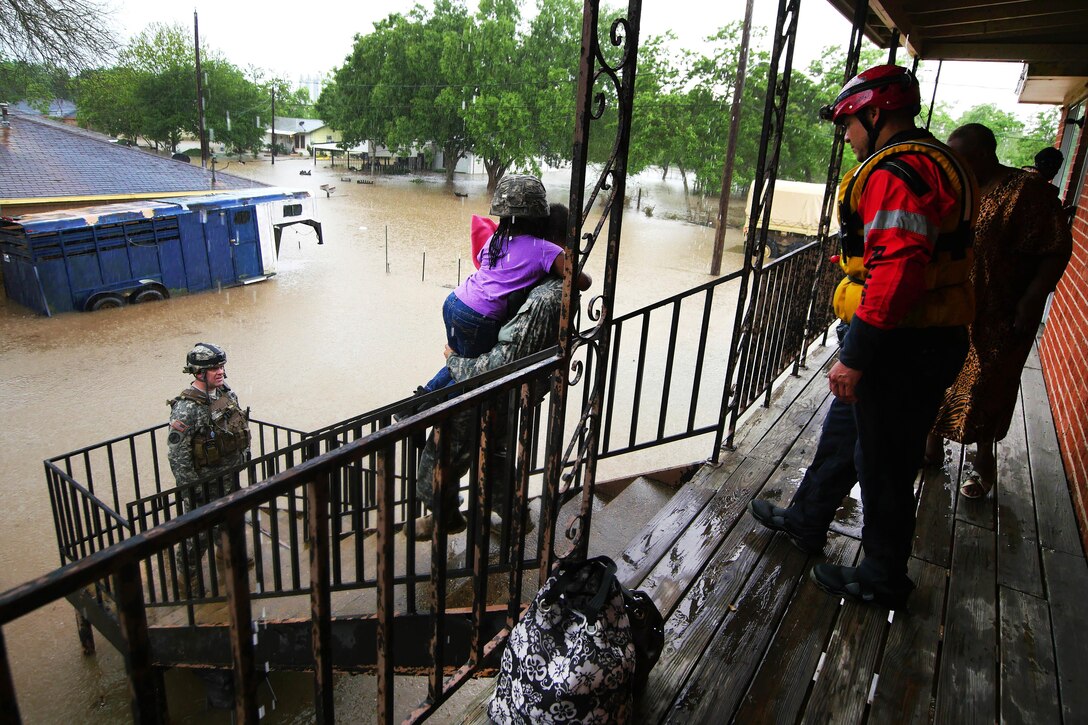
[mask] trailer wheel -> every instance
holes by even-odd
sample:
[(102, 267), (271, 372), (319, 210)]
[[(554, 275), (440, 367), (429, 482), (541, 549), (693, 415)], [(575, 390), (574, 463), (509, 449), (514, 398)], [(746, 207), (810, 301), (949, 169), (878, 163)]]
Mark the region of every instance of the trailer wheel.
[(114, 293), (100, 293), (90, 298), (83, 308), (87, 311), (95, 311), (123, 307), (125, 304), (125, 299), (120, 294)]
[(147, 285), (137, 289), (130, 294), (129, 299), (130, 304), (139, 304), (149, 302), (165, 300), (169, 295), (166, 290), (158, 285)]

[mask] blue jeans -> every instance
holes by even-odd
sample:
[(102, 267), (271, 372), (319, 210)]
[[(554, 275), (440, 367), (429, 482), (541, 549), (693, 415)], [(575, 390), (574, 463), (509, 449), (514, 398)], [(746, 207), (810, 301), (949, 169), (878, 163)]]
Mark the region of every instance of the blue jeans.
[[(443, 306), (443, 317), (447, 335), (447, 344), (456, 354), (466, 357), (476, 357), (490, 351), (496, 344), (502, 321), (484, 316), (474, 310), (459, 299), (454, 292), (450, 292)], [(451, 385), (455, 382), (448, 368), (444, 365), (424, 387), (428, 393)]]

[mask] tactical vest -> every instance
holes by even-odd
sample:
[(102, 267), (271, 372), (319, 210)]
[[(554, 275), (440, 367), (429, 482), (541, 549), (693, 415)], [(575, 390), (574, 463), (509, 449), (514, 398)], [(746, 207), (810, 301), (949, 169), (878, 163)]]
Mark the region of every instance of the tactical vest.
[[(974, 320), (974, 290), (970, 279), (973, 263), (973, 223), (978, 211), (978, 192), (975, 180), (952, 151), (938, 142), (927, 140), (895, 143), (878, 151), (846, 174), (839, 187), (838, 201), (839, 207), (841, 253), (839, 262), (846, 275), (835, 290), (833, 302), (836, 315), (845, 322), (850, 322), (860, 302), (867, 272), (864, 263), (864, 225), (858, 207), (870, 173), (904, 154), (922, 154), (934, 162), (960, 198), (957, 211), (942, 219), (933, 254), (925, 270), (925, 294), (900, 323), (900, 327), (933, 327), (966, 325)], [(895, 165), (897, 176), (913, 176), (917, 183), (924, 184), (913, 168), (903, 162)]]
[(178, 397), (168, 402), (172, 405), (180, 399), (185, 399), (207, 407), (211, 425), (194, 430), (191, 439), (194, 468), (198, 470), (205, 468), (213, 468), (221, 465), (226, 457), (248, 451), (250, 444), (250, 437), (248, 411), (243, 411), (226, 389), (216, 398), (210, 401), (205, 394), (190, 387), (180, 393)]

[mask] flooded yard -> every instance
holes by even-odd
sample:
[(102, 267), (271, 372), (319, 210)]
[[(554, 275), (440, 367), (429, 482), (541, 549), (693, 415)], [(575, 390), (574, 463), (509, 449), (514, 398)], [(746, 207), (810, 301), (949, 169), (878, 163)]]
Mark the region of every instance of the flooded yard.
[[(408, 395), (441, 364), (444, 339), (440, 310), (445, 296), (469, 270), (469, 216), (487, 213), (486, 176), (457, 177), (451, 189), (439, 176), (378, 177), (373, 184), (353, 183), (361, 175), (300, 158), (219, 163), (219, 170), (281, 186), (310, 189), (315, 195), (326, 244), (318, 246), (312, 229), (290, 226), (283, 235), (277, 276), (265, 282), (120, 309), (40, 317), (5, 299), (0, 302), (0, 480), (5, 496), (0, 529), (0, 591), (57, 567), (56, 542), (41, 462), (48, 457), (163, 422), (169, 413), (166, 402), (189, 383), (181, 370), (186, 352), (199, 340), (218, 344), (227, 350), (229, 383), (257, 418), (309, 431)], [(81, 656), (71, 606), (60, 602), (4, 628), (25, 722), (127, 722), (128, 696), (120, 656), (100, 637), (97, 657)], [(618, 315), (710, 280), (708, 270), (714, 232), (710, 227), (662, 218), (687, 211), (679, 181), (637, 178), (628, 183), (632, 201), (641, 187), (643, 205), (653, 206), (653, 217), (629, 207), (624, 220), (616, 309)], [(702, 438), (646, 457), (602, 462), (599, 477), (703, 459), (709, 455), (710, 439)], [(172, 710), (179, 687), (192, 689), (193, 709), (174, 713), (185, 721), (204, 722), (201, 690), (191, 675), (170, 674)], [(567, 202), (569, 170), (545, 174), (550, 200)], [(595, 250), (590, 268), (596, 283), (587, 295), (599, 292), (605, 252), (603, 243)], [(731, 229), (723, 271), (736, 268), (739, 233)], [(272, 721), (292, 721), (290, 695), (282, 695), (285, 708)], [(321, 183), (337, 187), (327, 199)]]

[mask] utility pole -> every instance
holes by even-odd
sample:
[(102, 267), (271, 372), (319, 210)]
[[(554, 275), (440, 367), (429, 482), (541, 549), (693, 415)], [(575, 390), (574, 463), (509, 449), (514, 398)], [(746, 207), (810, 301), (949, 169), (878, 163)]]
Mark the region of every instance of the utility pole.
[(271, 112), (272, 118), (270, 139), (271, 137), (271, 164), (275, 165), (276, 147), (275, 137), (276, 133), (275, 124), (275, 98), (276, 94), (275, 87), (272, 87), (271, 92)]
[(731, 109), (730, 131), (723, 173), (716, 232), (710, 271), (711, 275), (720, 275), (726, 224), (732, 181), (734, 160), (738, 134), (742, 98), (745, 81), (749, 42), (754, 0), (747, 0), (734, 93)]
[(206, 168), (209, 154), (205, 126), (205, 115), (199, 43), (199, 36), (197, 11), (194, 10), (195, 65), (198, 113), (198, 126), (199, 130), (201, 155), (201, 167)]

